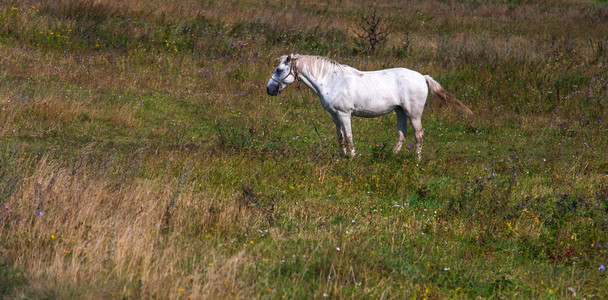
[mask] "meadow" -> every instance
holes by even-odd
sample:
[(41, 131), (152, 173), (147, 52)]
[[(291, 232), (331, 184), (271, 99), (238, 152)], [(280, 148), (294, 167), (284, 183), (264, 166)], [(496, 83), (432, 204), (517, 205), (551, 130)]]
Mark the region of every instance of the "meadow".
[[(608, 110), (608, 4), (604, 1), (545, 0), (385, 1), (314, 0), (167, 1), (1, 0), (0, 9), (0, 299), (232, 299), (236, 298), (295, 299), (583, 298), (600, 299), (608, 297)], [(474, 112), (470, 117), (431, 98), (423, 116), (425, 139), (421, 163), (417, 163), (411, 126), (402, 153), (391, 153), (397, 137), (395, 114), (373, 119), (352, 119), (357, 158), (340, 158), (333, 122), (310, 89), (289, 87), (277, 97), (267, 96), (265, 86), (281, 55), (292, 53), (322, 55), (364, 71), (403, 66), (432, 76)], [(379, 30), (386, 30), (386, 39), (370, 54), (365, 23), (373, 13), (380, 18)]]

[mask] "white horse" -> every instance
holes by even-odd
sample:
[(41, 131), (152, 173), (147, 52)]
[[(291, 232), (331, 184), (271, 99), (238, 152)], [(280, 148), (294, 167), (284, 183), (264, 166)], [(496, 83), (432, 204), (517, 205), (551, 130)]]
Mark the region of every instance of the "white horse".
[(347, 156), (345, 141), (348, 146), (351, 157), (355, 157), (355, 150), (352, 138), (351, 123), (351, 116), (370, 117), (376, 117), (395, 111), (397, 115), (398, 135), (396, 145), (393, 150), (396, 154), (401, 150), (407, 131), (407, 118), (409, 117), (415, 133), (416, 145), (416, 151), (420, 161), (424, 134), (421, 119), (429, 89), (440, 98), (444, 104), (452, 104), (458, 106), (467, 114), (472, 114), (471, 110), (449, 93), (437, 82), (429, 76), (404, 68), (397, 68), (366, 72), (361, 71), (346, 65), (340, 64), (326, 57), (293, 54), (280, 57), (281, 62), (274, 72), (267, 85), (267, 93), (272, 96), (276, 96), (280, 91), (293, 82), (300, 80), (306, 84), (319, 98), (325, 110), (331, 114), (336, 128), (341, 150), (341, 156)]

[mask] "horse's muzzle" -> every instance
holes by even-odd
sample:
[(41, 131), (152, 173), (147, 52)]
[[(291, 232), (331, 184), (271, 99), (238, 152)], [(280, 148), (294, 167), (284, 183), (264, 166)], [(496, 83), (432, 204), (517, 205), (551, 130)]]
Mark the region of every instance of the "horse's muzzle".
[(279, 91), (279, 85), (277, 84), (269, 83), (267, 86), (267, 94), (271, 96), (275, 96), (278, 95)]

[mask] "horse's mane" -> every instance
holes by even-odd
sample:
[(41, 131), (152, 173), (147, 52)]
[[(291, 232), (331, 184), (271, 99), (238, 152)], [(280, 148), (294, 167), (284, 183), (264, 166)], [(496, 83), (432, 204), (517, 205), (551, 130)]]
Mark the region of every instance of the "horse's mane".
[(332, 72), (337, 71), (343, 73), (347, 72), (358, 71), (357, 70), (349, 66), (341, 64), (329, 58), (321, 56), (303, 55), (296, 54), (293, 59), (296, 61), (297, 71), (299, 72), (304, 69), (305, 69), (316, 77), (318, 78), (322, 78)]

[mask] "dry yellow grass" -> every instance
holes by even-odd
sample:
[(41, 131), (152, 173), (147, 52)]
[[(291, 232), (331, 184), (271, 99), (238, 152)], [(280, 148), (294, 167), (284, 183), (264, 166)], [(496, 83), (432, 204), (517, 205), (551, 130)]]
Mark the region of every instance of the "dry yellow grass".
[[(248, 286), (236, 276), (240, 269), (251, 263), (244, 255), (246, 249), (235, 251), (231, 257), (217, 251), (209, 241), (216, 239), (216, 233), (235, 230), (241, 226), (255, 227), (260, 215), (237, 204), (235, 199), (210, 192), (196, 192), (195, 182), (178, 187), (149, 180), (136, 180), (126, 183), (111, 182), (91, 175), (85, 166), (76, 166), (72, 169), (61, 168), (44, 157), (7, 203), (11, 212), (2, 216), (3, 231), (19, 232), (19, 237), (13, 240), (14, 245), (2, 254), (14, 258), (15, 266), (28, 275), (28, 279), (36, 283), (28, 293), (53, 289), (79, 298), (132, 297), (158, 297), (168, 299), (179, 299), (187, 295), (197, 298), (220, 297), (232, 298), (249, 294)], [(182, 231), (190, 228), (196, 232), (189, 240), (184, 240)], [(235, 229), (233, 222), (241, 222)]]

